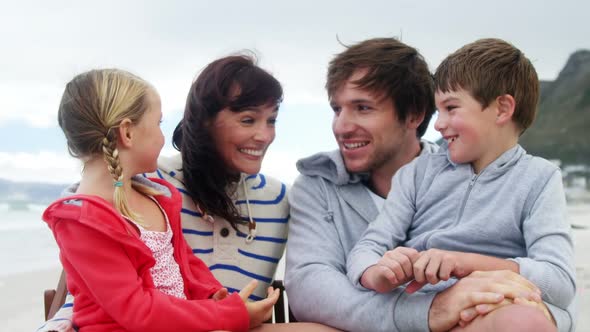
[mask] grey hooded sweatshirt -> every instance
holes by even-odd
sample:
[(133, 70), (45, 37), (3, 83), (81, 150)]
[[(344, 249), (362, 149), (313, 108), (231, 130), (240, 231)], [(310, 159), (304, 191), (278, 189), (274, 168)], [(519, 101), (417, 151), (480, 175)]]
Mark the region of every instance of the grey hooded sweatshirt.
[[(297, 167), (301, 174), (290, 189), (291, 218), (287, 251), (285, 280), (290, 306), (296, 318), (303, 321), (320, 322), (343, 330), (358, 331), (428, 331), (428, 313), (435, 293), (420, 292), (409, 295), (399, 289), (383, 294), (355, 287), (347, 278), (346, 261), (352, 249), (370, 224), (380, 214), (364, 183), (362, 175), (348, 173), (338, 150), (327, 153), (320, 153), (299, 161)], [(571, 313), (549, 304), (550, 309), (562, 331), (573, 330)], [(423, 140), (421, 156), (438, 151), (437, 146)]]
[[(470, 164), (455, 164), (450, 161), (445, 144), (437, 153), (421, 156), (399, 170), (392, 180), (392, 189), (379, 216), (369, 226), (348, 257), (347, 269), (350, 280), (360, 288), (359, 279), (364, 271), (379, 260), (385, 252), (401, 245), (422, 251), (434, 248), (453, 251), (470, 252), (513, 260), (519, 264), (520, 274), (539, 287), (544, 301), (565, 310), (572, 303), (575, 293), (575, 270), (570, 227), (566, 220), (566, 208), (561, 175), (558, 168), (546, 160), (526, 154), (525, 150), (518, 145), (505, 152), (478, 174), (474, 174)], [(444, 282), (433, 286), (427, 285), (422, 291), (441, 291), (449, 284)], [(560, 326), (562, 330), (569, 330), (571, 323)]]
[[(381, 294), (357, 288), (346, 277), (346, 264), (347, 256), (367, 227), (378, 216), (378, 209), (363, 181), (367, 176), (347, 173), (339, 150), (326, 153), (320, 153), (301, 160), (296, 164), (300, 174), (290, 189), (289, 200), (291, 206), (290, 215), (289, 238), (287, 243), (285, 284), (291, 309), (298, 320), (320, 322), (346, 331), (428, 331), (428, 312), (435, 294), (425, 293), (410, 295), (398, 290), (385, 294)], [(422, 154), (430, 153), (439, 148), (434, 144), (422, 140)]]

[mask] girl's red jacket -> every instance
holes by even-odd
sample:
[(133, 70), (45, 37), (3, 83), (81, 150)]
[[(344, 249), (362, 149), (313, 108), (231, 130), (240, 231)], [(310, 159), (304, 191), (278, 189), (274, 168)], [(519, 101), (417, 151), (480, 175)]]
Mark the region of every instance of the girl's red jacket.
[(50, 205), (43, 214), (43, 219), (51, 229), (60, 249), (60, 258), (67, 275), (67, 288), (75, 297), (73, 324), (79, 327), (81, 332), (104, 331), (203, 331), (217, 330), (247, 331), (249, 326), (249, 316), (245, 305), (236, 292), (217, 302), (209, 298), (222, 287), (202, 261), (194, 256), (182, 234), (180, 220), (181, 198), (177, 189), (161, 179), (149, 179), (168, 188), (171, 194), (154, 196), (168, 216), (173, 234), (174, 257), (179, 266), (184, 282), (186, 300), (167, 295), (156, 289), (149, 270), (156, 263), (150, 250), (140, 239), (138, 230), (128, 222), (105, 200), (96, 196), (76, 195), (60, 199)]

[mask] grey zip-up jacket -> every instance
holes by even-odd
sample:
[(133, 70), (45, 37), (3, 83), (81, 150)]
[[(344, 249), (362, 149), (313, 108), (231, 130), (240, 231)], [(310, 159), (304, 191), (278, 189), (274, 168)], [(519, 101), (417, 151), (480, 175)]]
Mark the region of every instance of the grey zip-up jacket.
[[(575, 294), (575, 273), (573, 249), (569, 225), (566, 220), (566, 207), (561, 175), (558, 168), (544, 159), (529, 155), (518, 145), (507, 151), (478, 174), (474, 174), (470, 164), (454, 164), (448, 159), (446, 144), (436, 153), (421, 156), (399, 170), (392, 180), (392, 189), (379, 216), (372, 222), (348, 257), (348, 276), (360, 288), (359, 280), (364, 270), (377, 262), (386, 251), (402, 245), (422, 251), (434, 248), (453, 251), (470, 252), (514, 260), (519, 264), (520, 274), (539, 287), (544, 301), (565, 310), (572, 302)], [(439, 284), (432, 287), (425, 287), (424, 291), (441, 291)], [(566, 326), (560, 326), (560, 330), (568, 330), (571, 323)]]
[[(287, 243), (285, 283), (290, 306), (297, 320), (319, 322), (344, 330), (353, 331), (428, 331), (428, 312), (435, 294), (419, 294), (409, 295), (400, 290), (382, 294), (356, 288), (346, 277), (346, 261), (349, 253), (367, 227), (378, 216), (378, 210), (366, 187), (362, 182), (364, 176), (356, 174), (350, 174), (346, 171), (340, 152), (336, 150), (328, 153), (320, 153), (301, 160), (296, 164), (300, 174), (290, 189), (289, 201), (291, 206), (291, 217), (289, 229), (289, 239)], [(422, 140), (422, 155), (436, 150), (438, 146)]]
[[(338, 150), (327, 153), (322, 153), (300, 160), (297, 165), (301, 174), (290, 189), (291, 215), (286, 265), (285, 281), (291, 309), (299, 320), (324, 323), (340, 329), (352, 331), (428, 331), (428, 313), (435, 293), (416, 293), (410, 296), (398, 289), (386, 294), (378, 294), (372, 291), (357, 289), (346, 277), (346, 261), (350, 252), (368, 226), (378, 216), (378, 210), (367, 189), (361, 181), (361, 176), (347, 173)], [(547, 304), (561, 331), (573, 330), (573, 304), (566, 310)], [(434, 144), (423, 141), (422, 155), (435, 152), (437, 148)]]

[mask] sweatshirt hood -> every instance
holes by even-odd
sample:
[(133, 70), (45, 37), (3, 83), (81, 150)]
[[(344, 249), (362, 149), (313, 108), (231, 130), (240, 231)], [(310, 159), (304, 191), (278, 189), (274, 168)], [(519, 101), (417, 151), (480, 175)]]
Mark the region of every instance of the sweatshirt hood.
[[(131, 236), (137, 237), (137, 230), (127, 222), (115, 208), (108, 202), (100, 197), (92, 195), (79, 195), (75, 193), (80, 183), (76, 183), (66, 188), (62, 193), (62, 197), (51, 204), (44, 212), (42, 218), (52, 230), (55, 224), (61, 220), (75, 220), (116, 238)], [(163, 180), (155, 179), (151, 180), (140, 176), (134, 176), (131, 180), (146, 186), (158, 190), (161, 194), (154, 197), (159, 201), (166, 200), (175, 205), (174, 208), (180, 210), (181, 201), (178, 192), (170, 190)], [(96, 220), (105, 220), (105, 222), (97, 223)]]

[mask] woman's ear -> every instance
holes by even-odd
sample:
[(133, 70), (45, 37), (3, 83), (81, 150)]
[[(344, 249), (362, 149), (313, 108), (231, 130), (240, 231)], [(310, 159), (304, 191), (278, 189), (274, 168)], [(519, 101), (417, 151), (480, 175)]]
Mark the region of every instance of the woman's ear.
[(122, 147), (129, 148), (132, 146), (133, 131), (133, 124), (131, 120), (125, 117), (124, 121), (123, 119), (117, 128), (118, 134), (117, 140), (118, 138), (118, 146)]
[(512, 117), (514, 113), (515, 109), (515, 101), (514, 97), (509, 94), (505, 94), (496, 98), (497, 104), (498, 105), (497, 110), (497, 116), (496, 123), (502, 125), (512, 121)]

